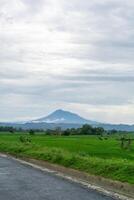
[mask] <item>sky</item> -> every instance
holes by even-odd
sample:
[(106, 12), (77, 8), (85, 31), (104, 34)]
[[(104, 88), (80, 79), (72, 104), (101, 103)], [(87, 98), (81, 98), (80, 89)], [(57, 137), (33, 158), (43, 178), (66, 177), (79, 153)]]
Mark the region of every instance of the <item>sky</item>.
[(0, 121), (16, 121), (34, 119), (47, 115), (56, 109), (65, 109), (77, 113), (86, 118), (101, 122), (134, 124), (134, 0), (43, 0), (0, 0)]

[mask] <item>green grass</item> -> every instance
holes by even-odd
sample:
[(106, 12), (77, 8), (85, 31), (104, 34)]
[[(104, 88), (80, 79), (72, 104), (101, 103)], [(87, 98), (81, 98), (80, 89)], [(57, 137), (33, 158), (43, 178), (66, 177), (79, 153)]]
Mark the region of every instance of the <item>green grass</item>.
[(124, 150), (120, 148), (119, 140), (118, 142), (115, 137), (112, 137), (107, 140), (100, 140), (95, 136), (70, 136), (68, 137), (36, 135), (31, 137), (32, 142), (27, 144), (28, 143), (21, 143), (19, 139), (20, 135), (18, 134), (11, 135), (9, 134), (0, 134), (0, 151), (13, 154), (13, 155), (29, 157), (44, 160), (61, 165), (86, 172), (92, 174), (101, 176), (115, 180), (117, 180), (134, 184), (134, 141), (130, 150)]

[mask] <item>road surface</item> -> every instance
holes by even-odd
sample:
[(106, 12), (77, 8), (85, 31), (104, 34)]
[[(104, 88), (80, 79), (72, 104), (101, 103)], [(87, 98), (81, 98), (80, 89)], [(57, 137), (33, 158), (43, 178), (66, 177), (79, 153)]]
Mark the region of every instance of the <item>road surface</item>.
[(92, 190), (88, 189), (87, 189), (76, 183), (73, 183), (69, 181), (62, 178), (56, 176), (50, 173), (41, 171), (32, 167), (24, 165), (17, 161), (12, 159), (13, 158), (4, 157), (0, 156), (0, 200), (113, 200), (112, 198), (108, 197), (107, 197)]

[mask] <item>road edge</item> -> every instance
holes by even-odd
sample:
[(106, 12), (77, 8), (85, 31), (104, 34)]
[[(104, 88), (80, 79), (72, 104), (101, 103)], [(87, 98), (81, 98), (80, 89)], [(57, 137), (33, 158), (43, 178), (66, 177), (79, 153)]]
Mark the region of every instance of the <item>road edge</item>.
[(61, 166), (54, 164), (52, 164), (46, 161), (38, 160), (30, 158), (23, 157), (19, 157), (8, 154), (0, 153), (0, 156), (3, 157), (8, 157), (13, 159), (14, 160), (19, 162), (24, 165), (30, 166), (41, 171), (53, 174), (53, 175), (61, 177), (67, 180), (72, 182), (77, 183), (85, 187), (96, 191), (105, 195), (113, 198), (119, 200), (134, 200), (134, 186), (131, 185), (126, 183), (122, 183), (117, 181), (113, 181), (105, 178), (92, 175), (72, 169)]

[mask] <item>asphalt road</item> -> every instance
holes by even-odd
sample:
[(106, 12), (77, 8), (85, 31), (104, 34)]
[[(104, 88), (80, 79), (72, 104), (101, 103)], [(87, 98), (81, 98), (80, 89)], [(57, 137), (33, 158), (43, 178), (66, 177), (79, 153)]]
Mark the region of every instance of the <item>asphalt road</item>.
[(13, 159), (0, 156), (0, 200), (113, 200), (112, 198), (104, 196), (92, 190), (88, 189), (87, 189), (76, 183), (69, 182), (69, 181), (59, 177), (47, 172), (43, 172), (37, 169), (35, 169), (29, 166), (24, 165)]

